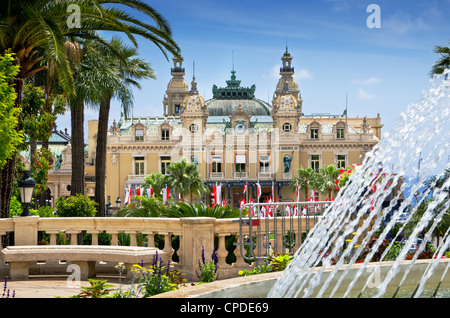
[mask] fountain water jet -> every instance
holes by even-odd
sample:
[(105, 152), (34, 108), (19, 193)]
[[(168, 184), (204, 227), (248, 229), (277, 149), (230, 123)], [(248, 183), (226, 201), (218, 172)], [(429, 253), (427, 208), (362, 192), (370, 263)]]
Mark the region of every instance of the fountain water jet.
[[(413, 229), (383, 281), (378, 283), (376, 297), (386, 297), (388, 284), (393, 281), (405, 259), (410, 247), (418, 238), (421, 233), (425, 231), (423, 240), (400, 280), (397, 290), (404, 282), (416, 262), (419, 253), (423, 251), (435, 228), (449, 210), (448, 189), (450, 185), (449, 177), (441, 188), (435, 188), (433, 182), (421, 196), (415, 195), (431, 175), (443, 176), (450, 167), (445, 161), (449, 157), (450, 149), (449, 139), (450, 131), (448, 121), (450, 114), (449, 81), (446, 77), (447, 71), (444, 75), (433, 79), (432, 86), (419, 103), (410, 105), (400, 117), (396, 129), (383, 137), (381, 141), (366, 155), (362, 165), (358, 167), (332, 204), (325, 212), (322, 220), (312, 229), (283, 274), (275, 283), (268, 296), (273, 297), (311, 297), (315, 292), (315, 297), (322, 297), (333, 282), (335, 284), (329, 296), (333, 297), (351, 271), (352, 276), (343, 297), (348, 297), (361, 275), (374, 264), (371, 260), (393, 228), (399, 215), (411, 209), (408, 219), (397, 233), (401, 233), (411, 219), (420, 217), (420, 220)], [(431, 277), (443, 254), (449, 247), (450, 236), (446, 233), (442, 244), (437, 247), (435, 257), (429, 263), (413, 296), (419, 298), (427, 280)], [(412, 185), (410, 194), (404, 198), (398, 209), (393, 210), (407, 184), (402, 182), (404, 176), (417, 176), (416, 183)], [(391, 199), (389, 206), (382, 211), (382, 204), (399, 185), (401, 190)], [(375, 233), (382, 231), (366, 256), (362, 254)], [(375, 268), (362, 288), (356, 295), (361, 295), (373, 280), (377, 272)], [(378, 267), (392, 248), (395, 240), (392, 240), (379, 258)], [(426, 201), (429, 194), (432, 198), (421, 217), (417, 211), (422, 203)], [(350, 270), (359, 257), (364, 259), (356, 273)], [(327, 272), (328, 276), (324, 278), (324, 273), (334, 260), (338, 260), (333, 268)], [(383, 222), (390, 212), (393, 213), (391, 220), (382, 228)], [(448, 269), (448, 264), (441, 279), (442, 282)], [(416, 167), (417, 157), (421, 167)], [(373, 191), (374, 184), (378, 190)], [(344, 239), (353, 236), (349, 241)]]

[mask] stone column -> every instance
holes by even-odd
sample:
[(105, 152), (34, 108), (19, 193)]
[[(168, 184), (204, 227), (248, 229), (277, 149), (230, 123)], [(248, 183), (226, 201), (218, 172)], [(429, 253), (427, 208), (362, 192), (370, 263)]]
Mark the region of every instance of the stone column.
[(17, 216), (13, 216), (14, 232), (14, 245), (16, 246), (33, 245), (37, 245), (38, 235), (38, 228), (39, 216), (29, 216), (25, 217)]
[(188, 281), (197, 281), (198, 278), (195, 272), (199, 270), (198, 265), (198, 260), (201, 260), (202, 254), (202, 249), (204, 249), (206, 261), (211, 261), (211, 257), (214, 247), (214, 234), (215, 218), (201, 217), (196, 217), (192, 218), (180, 218), (182, 233), (180, 237), (180, 246), (183, 246), (183, 256), (180, 260), (181, 266), (181, 271), (187, 276), (185, 276)]

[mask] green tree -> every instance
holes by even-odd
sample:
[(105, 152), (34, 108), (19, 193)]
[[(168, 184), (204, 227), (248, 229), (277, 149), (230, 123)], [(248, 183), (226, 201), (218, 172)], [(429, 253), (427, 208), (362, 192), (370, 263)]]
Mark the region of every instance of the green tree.
[(310, 167), (304, 168), (301, 166), (297, 171), (299, 176), (291, 179), (290, 183), (290, 187), (295, 190), (298, 183), (301, 189), (305, 191), (305, 198), (308, 199), (310, 195), (309, 191), (312, 189), (316, 189), (320, 184), (321, 178), (320, 174), (315, 170)]
[[(433, 64), (430, 74), (431, 77), (435, 75), (443, 74), (446, 69), (450, 69), (450, 48), (445, 46), (435, 46), (434, 51), (434, 53), (440, 54), (441, 55), (440, 59)], [(445, 76), (448, 77), (448, 75)]]
[[(69, 38), (76, 43), (82, 39), (91, 39), (102, 43), (106, 42), (98, 35), (97, 31), (107, 31), (120, 32), (126, 35), (133, 45), (137, 46), (136, 36), (140, 36), (154, 43), (167, 58), (167, 51), (179, 57), (179, 48), (173, 40), (168, 22), (156, 10), (139, 0), (119, 0), (113, 1), (91, 0), (61, 0), (57, 1), (45, 0), (5, 0), (0, 7), (0, 55), (9, 50), (15, 54), (15, 64), (20, 66), (19, 72), (15, 74), (13, 84), (16, 94), (15, 107), (21, 107), (24, 80), (49, 67), (38, 63), (45, 58), (37, 55), (39, 49), (45, 50), (55, 63), (55, 70), (62, 88), (69, 98), (76, 96), (73, 77), (67, 57), (65, 44)], [(0, 212), (8, 216), (15, 163), (15, 158), (9, 158), (3, 167), (0, 188)], [(139, 12), (152, 20), (154, 25), (147, 24), (121, 9), (117, 8), (116, 4), (122, 4), (131, 11)], [(68, 22), (73, 18), (73, 12), (67, 9), (73, 4), (77, 5), (80, 10), (78, 17), (80, 23), (75, 27)], [(21, 128), (21, 120), (19, 116), (18, 127)]]
[(198, 194), (206, 193), (208, 190), (201, 179), (200, 175), (197, 171), (197, 165), (193, 163), (188, 163), (184, 157), (178, 162), (172, 162), (167, 168), (170, 172), (168, 179), (170, 187), (174, 189), (176, 193), (179, 193), (181, 201), (184, 201), (184, 196), (194, 191)]
[[(132, 90), (133, 87), (141, 88), (141, 86), (137, 81), (142, 79), (155, 78), (154, 71), (146, 61), (136, 57), (138, 51), (133, 47), (125, 45), (124, 42), (115, 37), (106, 45), (94, 43), (94, 49), (98, 54), (88, 56), (92, 59), (95, 59), (95, 67), (103, 73), (102, 80), (97, 83), (94, 87), (100, 94), (98, 102), (99, 108), (99, 114), (97, 136), (95, 167), (95, 200), (98, 204), (99, 215), (104, 217), (105, 205), (105, 189), (107, 140), (108, 124), (111, 101), (114, 98), (118, 99), (122, 106), (124, 113), (128, 114), (132, 104), (133, 95)], [(118, 52), (119, 56), (112, 52)]]
[(86, 196), (78, 194), (70, 197), (61, 197), (56, 200), (55, 205), (57, 211), (57, 215), (61, 217), (91, 217), (95, 216), (96, 212), (96, 203), (90, 199)]
[(162, 198), (162, 189), (169, 185), (168, 175), (166, 175), (159, 173), (153, 173), (148, 176), (144, 178), (144, 182), (142, 186), (145, 188), (150, 188), (154, 189), (153, 196), (157, 197)]
[(319, 168), (319, 172), (321, 176), (321, 181), (319, 185), (319, 191), (323, 193), (327, 193), (328, 195), (328, 199), (331, 200), (332, 194), (336, 186), (335, 180), (336, 181), (339, 174), (339, 169), (337, 169), (335, 165), (331, 164), (329, 165), (328, 165), (323, 168)]
[(162, 200), (161, 197), (154, 196), (152, 197), (142, 196), (137, 198), (135, 201), (130, 203), (123, 208), (120, 209), (117, 214), (118, 217), (159, 217), (164, 214), (167, 207), (166, 205), (162, 204)]
[(234, 218), (239, 217), (239, 209), (234, 209), (227, 206), (214, 205), (212, 208), (202, 202), (197, 203), (178, 201), (175, 202), (162, 212), (161, 216), (170, 217), (174, 217), (178, 218), (183, 217), (203, 217), (226, 218)]
[(15, 100), (17, 96), (11, 84), (14, 78), (19, 71), (19, 67), (14, 65), (13, 64), (14, 59), (12, 54), (8, 53), (3, 56), (0, 56), (0, 169), (6, 164), (6, 160), (12, 157), (16, 148), (22, 140), (23, 135), (17, 130), (18, 116), (21, 108), (15, 107)]

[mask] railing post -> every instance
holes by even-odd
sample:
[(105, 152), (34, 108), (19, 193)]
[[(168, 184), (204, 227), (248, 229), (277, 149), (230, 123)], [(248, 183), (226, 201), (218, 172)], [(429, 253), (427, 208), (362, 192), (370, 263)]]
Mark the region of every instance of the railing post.
[(187, 281), (197, 281), (198, 279), (196, 273), (199, 270), (198, 265), (198, 260), (201, 260), (202, 254), (202, 249), (204, 249), (205, 257), (206, 261), (211, 261), (211, 256), (214, 246), (214, 231), (216, 219), (215, 218), (201, 217), (195, 217), (193, 218), (180, 218), (181, 225), (180, 246), (183, 246), (183, 256), (180, 260), (181, 270), (185, 273)]
[(13, 216), (14, 232), (14, 245), (18, 246), (31, 245), (37, 245), (38, 235), (38, 228), (39, 216), (29, 216), (25, 217), (19, 216)]

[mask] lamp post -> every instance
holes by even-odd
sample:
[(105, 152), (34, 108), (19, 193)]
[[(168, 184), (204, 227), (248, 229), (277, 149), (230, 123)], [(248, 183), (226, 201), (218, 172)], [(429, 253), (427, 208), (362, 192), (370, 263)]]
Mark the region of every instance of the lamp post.
[(23, 178), (18, 181), (18, 183), (21, 199), (24, 206), (23, 212), (22, 212), (21, 216), (31, 216), (31, 213), (29, 211), (29, 206), (31, 203), (33, 193), (36, 183), (36, 182), (30, 175), (30, 171), (25, 169)]
[(108, 200), (108, 202), (106, 202), (105, 207), (105, 215), (108, 216), (109, 216), (111, 204)]
[(118, 212), (119, 211), (121, 207), (121, 204), (122, 200), (121, 202), (120, 197), (117, 197), (116, 201), (115, 201)]

